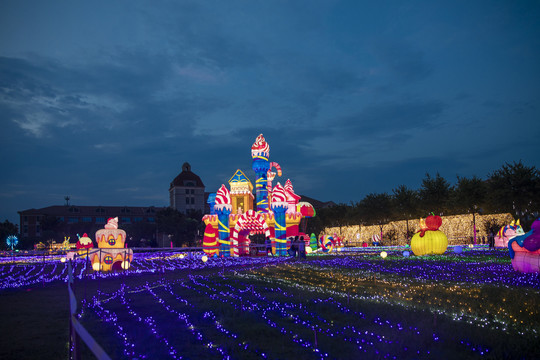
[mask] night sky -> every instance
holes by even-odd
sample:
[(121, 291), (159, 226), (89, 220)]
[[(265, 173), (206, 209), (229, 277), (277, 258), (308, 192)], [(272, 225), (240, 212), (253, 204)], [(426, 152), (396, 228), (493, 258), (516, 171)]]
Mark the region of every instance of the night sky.
[(270, 160), (280, 163), (283, 171), (282, 184), (290, 177), (296, 192), (324, 201), (357, 202), (370, 192), (388, 192), (402, 184), (416, 190), (427, 173), (439, 173), (453, 184), (457, 175), (486, 177), (505, 163), (522, 160), (525, 165), (540, 167), (540, 1), (439, 1), (156, 1), (7, 1), (0, 1), (0, 219), (18, 223), (17, 211), (63, 204), (67, 194), (74, 205), (101, 205), (168, 206), (168, 187), (186, 160), (205, 183), (206, 191), (214, 192), (240, 168), (254, 182), (249, 148), (261, 132), (270, 145)]

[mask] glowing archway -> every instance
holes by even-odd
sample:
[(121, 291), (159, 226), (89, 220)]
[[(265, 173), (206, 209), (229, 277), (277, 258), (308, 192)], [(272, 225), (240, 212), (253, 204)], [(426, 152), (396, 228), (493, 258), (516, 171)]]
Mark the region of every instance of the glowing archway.
[(240, 216), (233, 230), (231, 238), (231, 247), (233, 250), (234, 256), (245, 255), (249, 255), (249, 246), (250, 242), (249, 238), (239, 236), (243, 229), (252, 232), (264, 233), (266, 238), (270, 238), (270, 230), (263, 215), (252, 210), (249, 210)]

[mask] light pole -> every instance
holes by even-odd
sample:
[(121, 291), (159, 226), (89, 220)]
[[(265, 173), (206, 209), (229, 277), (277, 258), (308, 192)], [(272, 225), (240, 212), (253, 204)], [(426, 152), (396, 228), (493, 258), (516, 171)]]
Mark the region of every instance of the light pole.
[(473, 234), (474, 242), (475, 246), (477, 244), (476, 229), (475, 215), (476, 209), (476, 205), (474, 205), (473, 214)]

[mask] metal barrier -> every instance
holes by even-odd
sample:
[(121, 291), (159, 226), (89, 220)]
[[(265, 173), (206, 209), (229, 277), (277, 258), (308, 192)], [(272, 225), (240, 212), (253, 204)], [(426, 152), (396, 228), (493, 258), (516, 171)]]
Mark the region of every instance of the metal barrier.
[(77, 304), (77, 300), (72, 288), (73, 280), (72, 264), (70, 259), (68, 263), (68, 274), (69, 278), (68, 283), (68, 288), (70, 308), (69, 324), (70, 328), (70, 337), (69, 341), (70, 357), (71, 359), (80, 360), (81, 356), (80, 341), (82, 340), (99, 360), (111, 360), (110, 357), (83, 326), (79, 322), (76, 318)]

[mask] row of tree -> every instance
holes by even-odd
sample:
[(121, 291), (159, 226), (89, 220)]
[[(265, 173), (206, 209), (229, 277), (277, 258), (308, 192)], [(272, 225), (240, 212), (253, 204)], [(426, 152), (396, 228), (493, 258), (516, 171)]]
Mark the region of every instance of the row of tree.
[(383, 225), (391, 221), (417, 219), (432, 213), (439, 215), (453, 215), (471, 213), (510, 213), (520, 220), (526, 229), (539, 216), (540, 206), (540, 172), (534, 167), (527, 167), (521, 162), (507, 163), (489, 175), (487, 179), (483, 180), (475, 176), (469, 178), (458, 176), (456, 184), (452, 185), (438, 173), (434, 177), (427, 173), (419, 188), (415, 190), (403, 185), (394, 188), (391, 193), (370, 193), (360, 201), (347, 204), (339, 204), (335, 206), (318, 210), (317, 218), (309, 219), (308, 226), (308, 232), (320, 233), (325, 227), (335, 227), (351, 225)]

